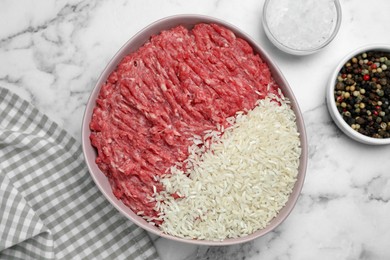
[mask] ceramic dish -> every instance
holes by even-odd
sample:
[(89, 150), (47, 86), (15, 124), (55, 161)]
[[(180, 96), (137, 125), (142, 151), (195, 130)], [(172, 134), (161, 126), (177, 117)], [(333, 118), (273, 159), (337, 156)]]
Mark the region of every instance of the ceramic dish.
[[(96, 184), (107, 199), (114, 207), (130, 220), (146, 230), (159, 236), (178, 241), (202, 245), (228, 245), (246, 242), (264, 235), (276, 228), (281, 223), (285, 220), (295, 205), (303, 185), (307, 163), (307, 144), (305, 128), (302, 116), (298, 104), (290, 87), (278, 68), (269, 55), (254, 41), (247, 35), (237, 28), (225, 22), (211, 17), (196, 15), (179, 15), (165, 18), (153, 23), (138, 33), (127, 42), (115, 55), (101, 74), (91, 94), (87, 104), (83, 120), (82, 129), (82, 143), (84, 155), (91, 175)], [(298, 177), (293, 190), (286, 205), (267, 227), (252, 234), (244, 237), (219, 241), (195, 240), (189, 240), (172, 236), (161, 232), (158, 228), (147, 223), (144, 219), (137, 215), (114, 196), (110, 186), (108, 180), (95, 163), (96, 155), (96, 151), (91, 145), (89, 137), (91, 132), (89, 128), (89, 124), (95, 105), (95, 101), (99, 93), (101, 85), (105, 82), (108, 76), (122, 59), (126, 55), (137, 50), (141, 46), (153, 35), (157, 35), (160, 31), (182, 25), (188, 28), (192, 28), (196, 23), (216, 23), (226, 27), (233, 31), (237, 36), (242, 38), (251, 44), (255, 51), (268, 63), (274, 78), (279, 85), (285, 96), (289, 98), (297, 119), (297, 125), (300, 136), (301, 147), (302, 151), (300, 160)]]
[(390, 45), (377, 44), (373, 44), (358, 48), (347, 55), (342, 59), (336, 68), (331, 75), (326, 89), (326, 101), (329, 112), (336, 125), (348, 136), (354, 140), (365, 144), (376, 145), (381, 145), (390, 144), (390, 138), (376, 138), (367, 136), (362, 134), (351, 128), (351, 126), (344, 120), (342, 116), (339, 112), (336, 106), (336, 102), (334, 96), (334, 92), (338, 77), (341, 69), (349, 60), (358, 55), (370, 51), (379, 51), (390, 52)]
[(338, 0), (331, 1), (334, 6), (330, 9), (327, 5), (330, 1), (320, 1), (318, 2), (303, 0), (290, 1), (286, 0), (266, 0), (263, 7), (262, 23), (265, 32), (269, 40), (279, 49), (287, 53), (300, 56), (314, 53), (324, 48), (334, 39), (337, 34), (341, 24), (342, 16), (341, 6)]

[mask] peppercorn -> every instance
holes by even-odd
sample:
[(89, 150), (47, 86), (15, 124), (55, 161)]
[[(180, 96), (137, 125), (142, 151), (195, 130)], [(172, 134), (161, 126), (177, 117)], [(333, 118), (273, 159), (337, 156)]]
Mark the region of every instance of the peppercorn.
[(339, 82), (336, 84), (336, 89), (339, 90), (344, 90), (345, 85), (343, 84), (345, 83)]
[(352, 79), (352, 75), (351, 74), (347, 74), (347, 76), (346, 81), (345, 79), (346, 84), (350, 85), (354, 84), (354, 80)]
[(361, 117), (357, 117), (356, 119), (356, 123), (360, 124), (358, 125), (363, 125), (365, 122), (365, 120)]
[(387, 79), (385, 78), (381, 78), (379, 81), (380, 85), (384, 86), (385, 85), (387, 84)]

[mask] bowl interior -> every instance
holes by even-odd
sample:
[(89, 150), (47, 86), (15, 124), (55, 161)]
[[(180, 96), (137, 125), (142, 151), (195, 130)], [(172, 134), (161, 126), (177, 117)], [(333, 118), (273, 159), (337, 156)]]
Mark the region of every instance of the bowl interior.
[[(223, 21), (211, 17), (198, 15), (177, 15), (162, 19), (150, 25), (138, 33), (127, 42), (115, 55), (104, 70), (98, 80), (91, 94), (87, 104), (82, 124), (82, 143), (84, 155), (91, 175), (96, 184), (104, 195), (122, 214), (135, 223), (150, 232), (163, 237), (178, 241), (202, 245), (227, 245), (240, 243), (252, 240), (269, 232), (279, 225), (289, 214), (293, 208), (298, 198), (302, 188), (307, 164), (307, 144), (305, 128), (302, 116), (296, 99), (292, 91), (287, 82), (277, 67), (266, 52), (248, 36), (235, 27)], [(161, 31), (180, 25), (191, 28), (198, 23), (216, 23), (226, 27), (233, 31), (239, 37), (245, 39), (262, 58), (268, 63), (274, 78), (279, 85), (284, 95), (290, 99), (292, 108), (296, 114), (298, 130), (300, 134), (300, 138), (302, 153), (300, 159), (298, 178), (293, 190), (286, 205), (265, 229), (260, 230), (246, 237), (231, 239), (227, 239), (223, 241), (189, 240), (176, 237), (163, 233), (156, 227), (149, 224), (143, 219), (137, 215), (114, 196), (109, 183), (107, 179), (97, 166), (95, 162), (96, 156), (96, 151), (91, 145), (89, 137), (91, 132), (89, 128), (89, 124), (95, 105), (95, 101), (100, 91), (100, 87), (106, 80), (109, 75), (116, 67), (123, 57), (130, 53), (135, 51), (151, 38), (150, 36), (157, 34)]]
[(381, 51), (390, 53), (390, 45), (382, 44), (371, 44), (359, 48), (346, 55), (341, 61), (331, 75), (329, 79), (328, 86), (326, 90), (326, 101), (329, 112), (336, 125), (348, 136), (354, 140), (365, 144), (376, 145), (381, 145), (390, 144), (390, 138), (382, 139), (375, 138), (364, 135), (352, 129), (345, 121), (340, 113), (338, 112), (335, 100), (334, 99), (334, 91), (338, 76), (340, 71), (345, 64), (353, 57), (365, 52), (372, 51)]
[(341, 6), (339, 0), (333, 0), (335, 6), (337, 18), (332, 28), (332, 32), (329, 36), (327, 40), (320, 45), (309, 49), (297, 49), (289, 46), (279, 40), (271, 30), (269, 27), (269, 24), (267, 20), (267, 13), (270, 2), (275, 0), (266, 0), (264, 4), (263, 9), (262, 20), (264, 29), (267, 36), (272, 43), (281, 50), (287, 53), (295, 55), (308, 55), (316, 52), (327, 46), (330, 42), (334, 39), (338, 32), (341, 24), (342, 18), (342, 11)]

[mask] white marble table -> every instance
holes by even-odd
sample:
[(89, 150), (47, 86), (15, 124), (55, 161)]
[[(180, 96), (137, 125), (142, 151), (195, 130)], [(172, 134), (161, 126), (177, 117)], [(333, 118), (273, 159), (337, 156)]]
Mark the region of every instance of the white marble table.
[(225, 20), (237, 26), (250, 35), (272, 56), (289, 82), (299, 102), (307, 127), (310, 157), (305, 184), (299, 201), (288, 219), (273, 232), (250, 243), (226, 247), (200, 247), (170, 241), (152, 236), (161, 258), (166, 260), (187, 259), (390, 259), (390, 146), (375, 147), (359, 144), (349, 139), (337, 129), (329, 117), (324, 101), (325, 85), (332, 70), (345, 54), (363, 45), (373, 43), (390, 43), (390, 1), (341, 0), (343, 19), (339, 33), (335, 39), (327, 48), (316, 54), (303, 57), (295, 57), (279, 52), (267, 39), (261, 25), (262, 0), (204, 0), (190, 1), (168, 0), (153, 1), (148, 0), (115, 1), (111, 0), (95, 1), (68, 0), (56, 1), (23, 1), (0, 1), (0, 85), (10, 89), (30, 101), (79, 140), (82, 116), (89, 93), (103, 68), (120, 46), (138, 31), (153, 21), (170, 15), (188, 13), (211, 15)]

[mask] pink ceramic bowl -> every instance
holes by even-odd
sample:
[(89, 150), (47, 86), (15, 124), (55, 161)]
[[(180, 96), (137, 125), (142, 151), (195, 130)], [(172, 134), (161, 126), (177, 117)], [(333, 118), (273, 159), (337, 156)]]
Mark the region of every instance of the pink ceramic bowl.
[[(177, 241), (202, 245), (231, 245), (246, 242), (262, 236), (273, 230), (285, 220), (295, 205), (301, 191), (304, 181), (308, 157), (307, 142), (305, 128), (302, 116), (296, 99), (289, 85), (272, 59), (257, 43), (239, 29), (228, 23), (211, 17), (198, 15), (176, 15), (159, 20), (151, 24), (131, 38), (115, 55), (101, 74), (91, 94), (86, 107), (82, 125), (82, 143), (85, 159), (91, 175), (96, 184), (103, 194), (115, 208), (130, 220), (146, 230), (162, 237)], [(300, 133), (300, 137), (302, 152), (300, 159), (298, 178), (293, 190), (286, 205), (267, 227), (252, 234), (244, 237), (232, 239), (226, 239), (222, 241), (190, 240), (172, 236), (161, 232), (158, 228), (147, 223), (144, 219), (137, 215), (114, 196), (108, 181), (104, 174), (99, 169), (95, 162), (96, 156), (96, 152), (89, 139), (90, 133), (89, 125), (96, 99), (99, 93), (101, 85), (105, 82), (110, 72), (114, 70), (123, 57), (130, 53), (135, 51), (147, 41), (153, 35), (157, 34), (161, 31), (181, 25), (191, 28), (198, 23), (216, 23), (226, 27), (233, 31), (237, 36), (242, 38), (251, 44), (255, 52), (259, 54), (268, 64), (272, 72), (274, 78), (277, 82), (285, 96), (289, 98), (293, 109), (297, 118), (297, 126)]]

